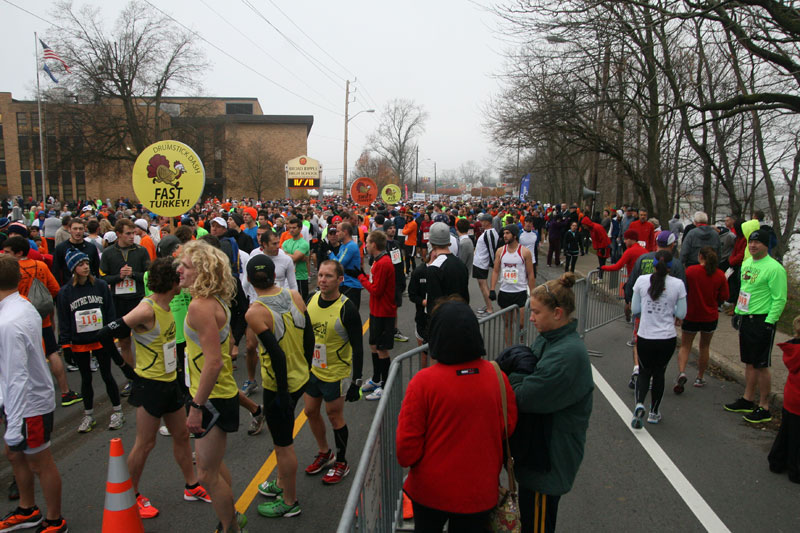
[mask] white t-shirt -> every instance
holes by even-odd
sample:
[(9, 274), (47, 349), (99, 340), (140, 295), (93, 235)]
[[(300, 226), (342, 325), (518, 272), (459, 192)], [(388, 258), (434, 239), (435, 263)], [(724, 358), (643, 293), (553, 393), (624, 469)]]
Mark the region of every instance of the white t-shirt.
[(538, 233), (534, 230), (529, 232), (522, 230), (519, 235), (519, 243), (527, 248), (531, 253), (532, 261), (535, 265), (536, 261), (535, 249), (538, 238)]
[(633, 288), (634, 294), (638, 293), (641, 303), (641, 310), (640, 321), (637, 335), (643, 338), (651, 340), (658, 339), (668, 339), (676, 337), (675, 320), (674, 312), (676, 304), (680, 298), (686, 298), (686, 288), (681, 280), (672, 276), (667, 275), (664, 292), (654, 302), (648, 293), (652, 274), (639, 276)]
[[(297, 290), (297, 281), (295, 275), (294, 263), (289, 255), (285, 253), (282, 249), (279, 249), (277, 256), (270, 256), (275, 266), (275, 284), (284, 288)], [(255, 290), (247, 278), (246, 268), (242, 277), (242, 286), (244, 291), (250, 302), (253, 302), (257, 296)], [(248, 260), (258, 255), (263, 253), (260, 247), (253, 250), (249, 255)]]
[(473, 266), (485, 270), (489, 268), (490, 259), (495, 253), (495, 249), (489, 250), (489, 248), (493, 241), (495, 248), (500, 240), (497, 232), (492, 227), (482, 233), (477, 241), (473, 261)]

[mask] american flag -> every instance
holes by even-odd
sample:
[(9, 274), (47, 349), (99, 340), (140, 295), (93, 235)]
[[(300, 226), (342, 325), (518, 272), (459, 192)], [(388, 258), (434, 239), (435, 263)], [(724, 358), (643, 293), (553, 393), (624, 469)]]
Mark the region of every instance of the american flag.
[(69, 73), (71, 72), (68, 66), (64, 60), (54, 51), (40, 39), (41, 44), (43, 49), (43, 56), (45, 61), (43, 67), (45, 71), (56, 84), (58, 81), (53, 74), (47, 65), (46, 61), (49, 59), (58, 61), (62, 64), (66, 72)]

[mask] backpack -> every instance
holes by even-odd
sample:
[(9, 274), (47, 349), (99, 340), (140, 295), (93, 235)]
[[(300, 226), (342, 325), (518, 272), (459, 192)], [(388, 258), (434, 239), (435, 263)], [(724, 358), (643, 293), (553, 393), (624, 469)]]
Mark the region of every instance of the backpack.
[(242, 269), (239, 254), (239, 247), (237, 241), (232, 236), (223, 238), (229, 241), (231, 245), (231, 254), (229, 257), (234, 275), (236, 278), (242, 273)]
[[(27, 296), (28, 299), (33, 305), (39, 313), (42, 318), (46, 317), (53, 313), (54, 309), (54, 304), (52, 296), (44, 284), (34, 275)], [(38, 265), (36, 265), (36, 273), (38, 273)]]

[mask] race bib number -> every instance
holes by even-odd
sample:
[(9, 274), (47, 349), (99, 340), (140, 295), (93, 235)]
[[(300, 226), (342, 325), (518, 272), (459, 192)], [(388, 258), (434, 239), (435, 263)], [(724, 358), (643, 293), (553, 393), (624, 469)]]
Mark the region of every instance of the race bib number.
[(427, 241), (428, 239), (429, 241), (429, 232), (423, 232), (423, 240)]
[(170, 373), (175, 371), (177, 366), (176, 341), (173, 341), (166, 343), (162, 346), (163, 350), (164, 358), (164, 365), (166, 373)]
[(189, 365), (189, 360), (188, 356), (184, 358), (184, 377), (185, 385), (187, 388), (191, 388), (191, 379)]
[(474, 236), (475, 232), (474, 229), (469, 229), (467, 234), (470, 236)]
[(390, 255), (392, 263), (396, 265), (396, 264), (400, 264), (402, 261), (401, 252), (399, 249), (395, 249), (390, 251)]
[(100, 308), (93, 308), (86, 310), (80, 310), (75, 312), (75, 324), (76, 322), (77, 333), (86, 333), (102, 329), (103, 323), (102, 312)]
[(740, 291), (737, 301), (737, 309), (746, 313), (749, 313), (749, 303), (751, 294), (743, 291)]
[(641, 241), (637, 241), (639, 245), (645, 248), (646, 248), (646, 243), (647, 242), (639, 240)]
[(327, 350), (325, 344), (315, 344), (313, 354), (312, 365), (318, 368), (323, 369), (327, 368)]
[(136, 294), (136, 283), (135, 279), (131, 278), (126, 278), (115, 285), (115, 294), (119, 295)]
[(518, 272), (516, 267), (503, 267), (502, 271), (502, 275), (503, 279), (506, 283), (514, 284), (518, 284)]

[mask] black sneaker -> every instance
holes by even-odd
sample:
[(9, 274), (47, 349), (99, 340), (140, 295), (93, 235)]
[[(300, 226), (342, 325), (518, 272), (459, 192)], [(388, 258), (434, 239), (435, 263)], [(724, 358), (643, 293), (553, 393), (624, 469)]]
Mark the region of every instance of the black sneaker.
[(771, 421), (772, 419), (770, 411), (759, 406), (758, 405), (751, 413), (747, 414), (743, 417), (745, 421), (753, 423), (762, 423)]
[(753, 413), (754, 409), (756, 409), (756, 405), (751, 401), (747, 400), (743, 398), (739, 398), (734, 402), (724, 405), (724, 409), (729, 412), (746, 413)]

